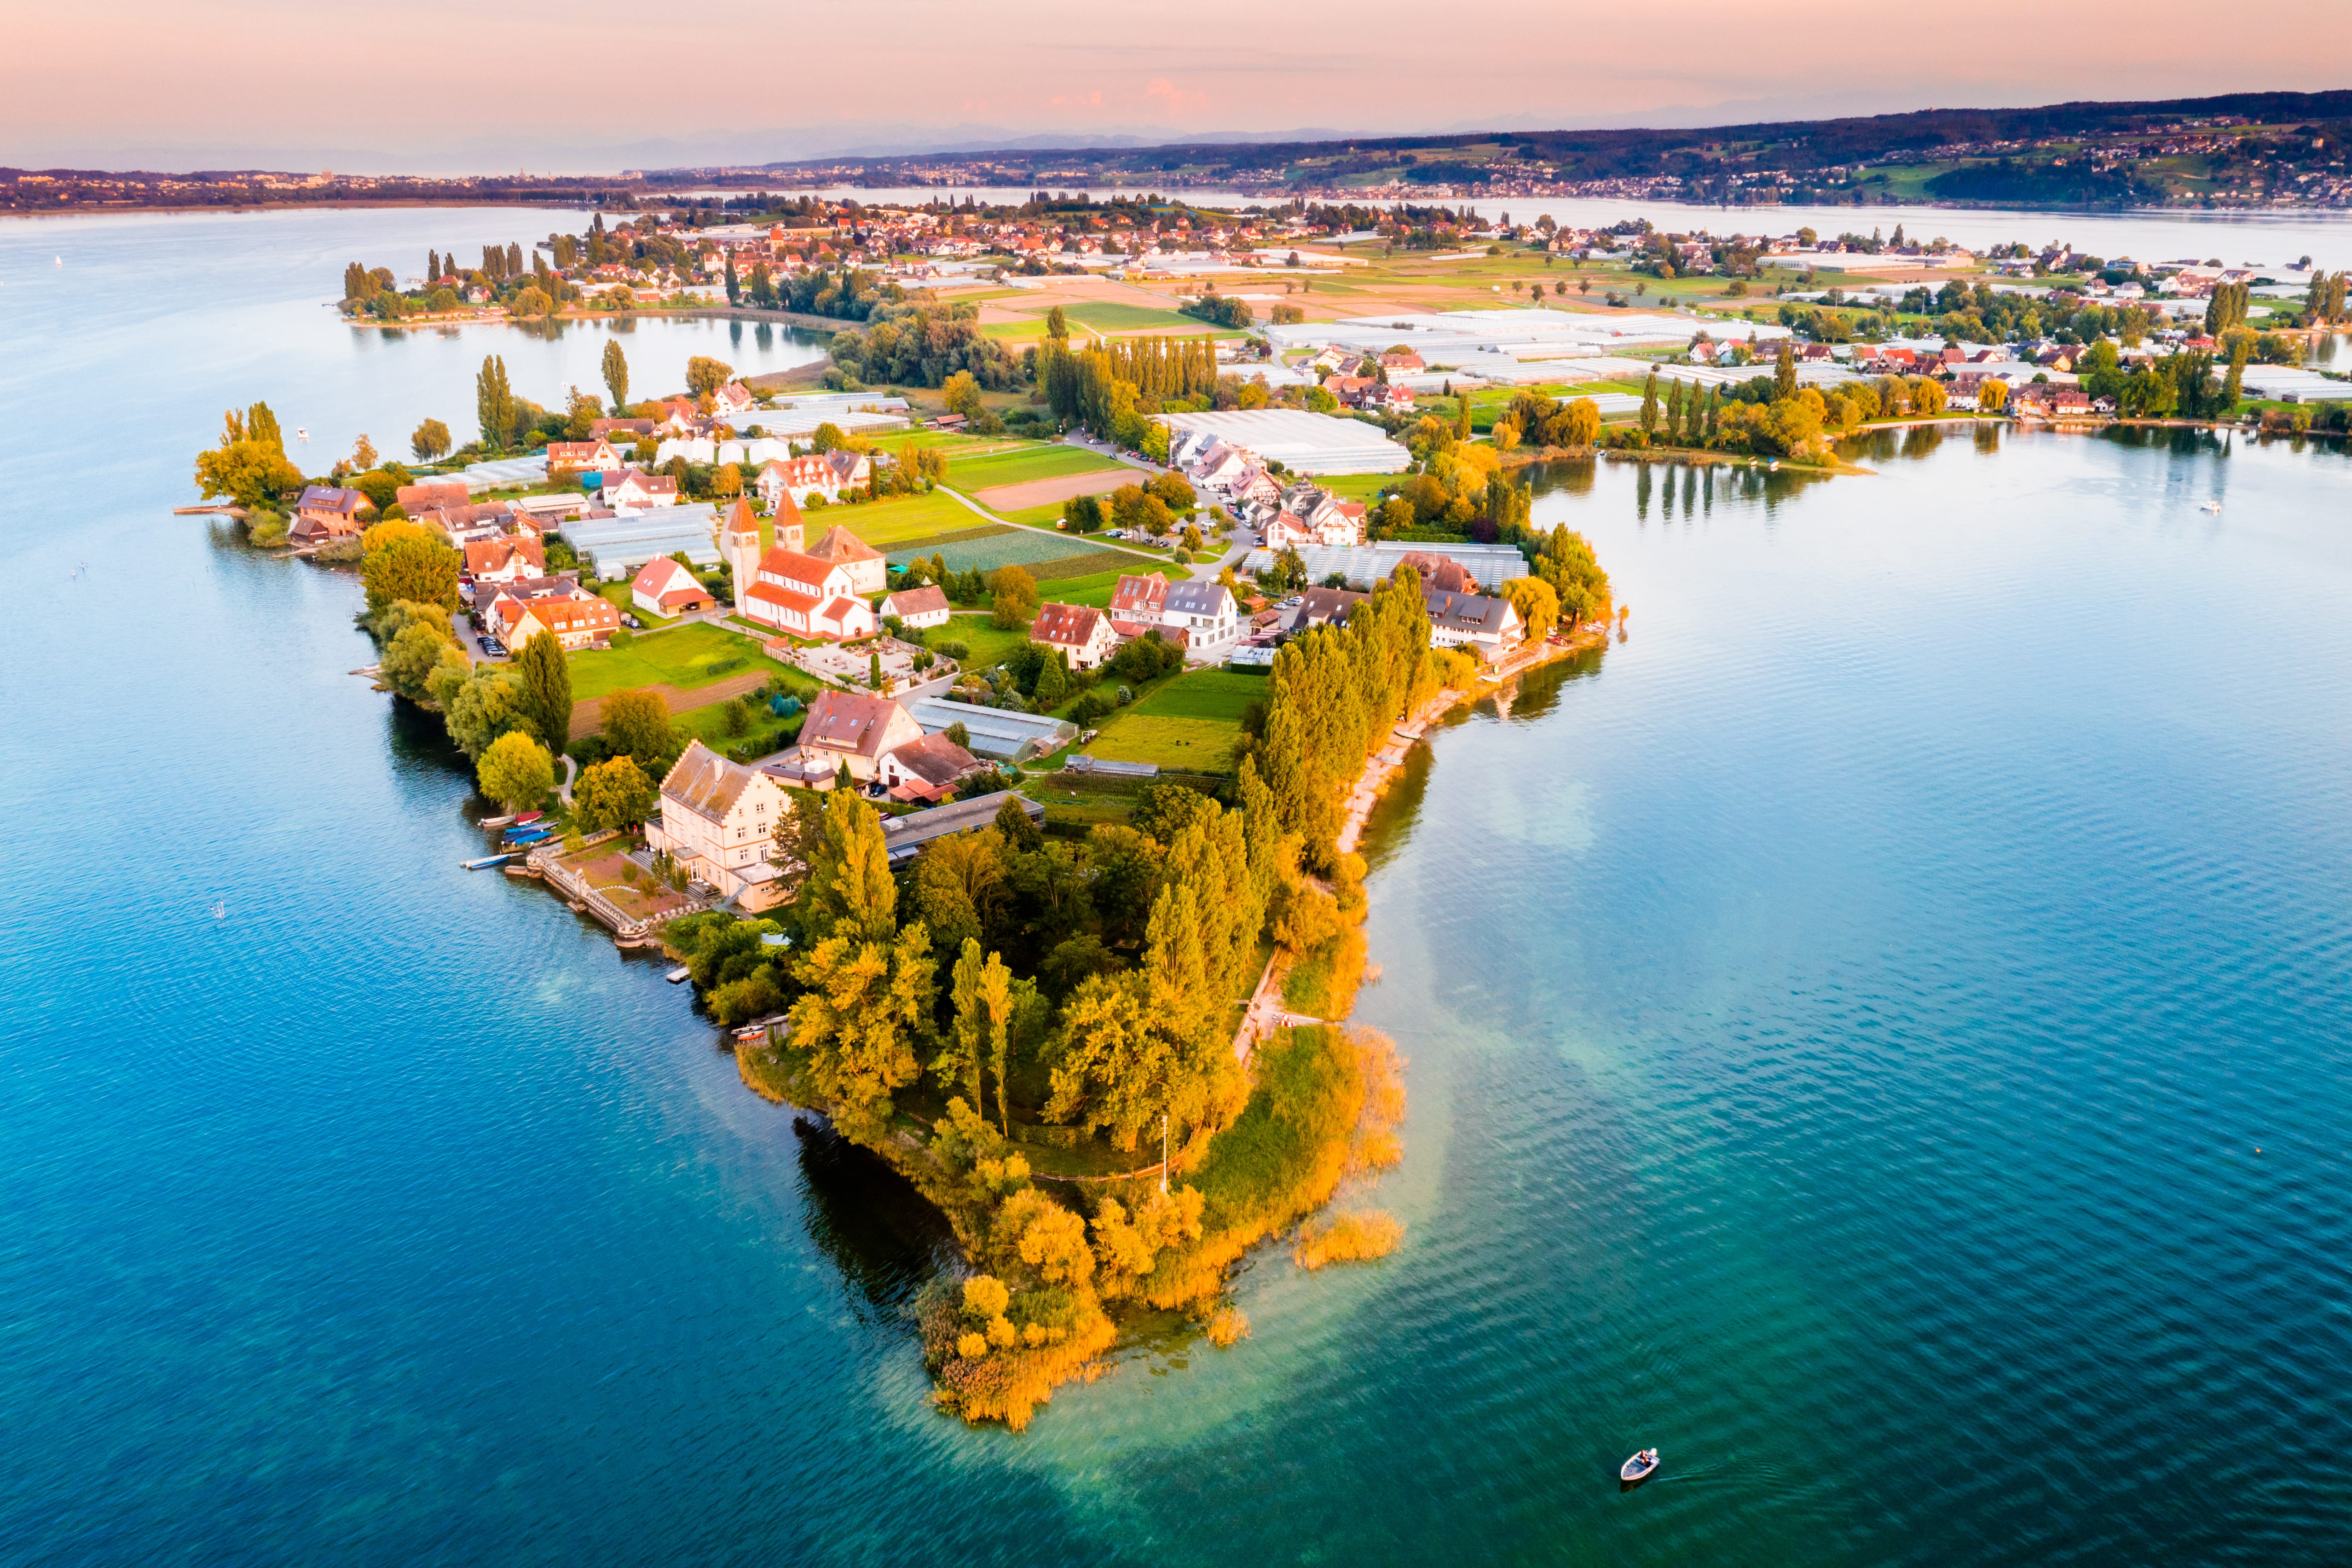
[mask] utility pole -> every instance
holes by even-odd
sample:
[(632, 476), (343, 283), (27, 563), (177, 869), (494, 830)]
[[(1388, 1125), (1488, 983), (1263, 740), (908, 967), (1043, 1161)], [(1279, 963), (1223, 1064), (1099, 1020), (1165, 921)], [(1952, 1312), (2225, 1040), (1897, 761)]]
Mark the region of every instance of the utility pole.
[(1162, 1169), (1160, 1183), (1160, 1191), (1164, 1195), (1168, 1190), (1168, 1115), (1163, 1111), (1163, 1153)]

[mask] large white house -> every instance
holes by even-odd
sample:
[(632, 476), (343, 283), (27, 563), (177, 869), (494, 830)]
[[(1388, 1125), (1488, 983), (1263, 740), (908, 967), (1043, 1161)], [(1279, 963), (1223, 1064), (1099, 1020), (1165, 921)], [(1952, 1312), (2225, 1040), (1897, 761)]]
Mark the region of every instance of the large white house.
[(697, 741), (690, 742), (661, 784), (661, 817), (646, 825), (647, 846), (674, 857), (693, 877), (730, 897), (773, 880), (774, 869), (766, 859), (775, 824), (785, 810), (787, 798), (780, 784), (761, 772), (721, 758)]
[(1271, 550), (1307, 546), (1349, 548), (1364, 543), (1366, 510), (1362, 502), (1343, 501), (1329, 491), (1309, 484), (1297, 484), (1282, 495), (1278, 510), (1266, 521), (1263, 546)]

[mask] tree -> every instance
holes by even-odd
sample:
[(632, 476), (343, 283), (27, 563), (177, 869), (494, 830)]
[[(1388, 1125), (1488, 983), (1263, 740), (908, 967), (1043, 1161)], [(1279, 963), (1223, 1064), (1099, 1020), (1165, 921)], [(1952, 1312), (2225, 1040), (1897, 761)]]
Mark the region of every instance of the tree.
[(1057, 304), (1049, 309), (1046, 316), (1045, 326), (1047, 338), (1055, 340), (1066, 340), (1068, 336), (1068, 328), (1064, 308)]
[(573, 788), (573, 814), (590, 828), (634, 827), (650, 816), (658, 801), (657, 792), (636, 763), (625, 756), (618, 756), (584, 770)]
[(1645, 436), (1654, 433), (1658, 426), (1660, 416), (1660, 402), (1658, 393), (1658, 375), (1654, 366), (1648, 374), (1640, 407), (1639, 423)]
[(532, 726), (551, 748), (561, 749), (568, 743), (573, 702), (570, 670), (561, 644), (554, 633), (543, 630), (533, 635), (518, 652), (514, 664), (521, 683), (523, 709)]
[(1797, 388), (1796, 363), (1792, 342), (1784, 338), (1780, 342), (1776, 353), (1774, 375), (1774, 402), (1794, 397)]
[(543, 316), (551, 313), (556, 306), (551, 295), (535, 285), (524, 287), (512, 300), (509, 306), (510, 313), (519, 317)]
[(362, 433), (356, 439), (352, 463), (354, 471), (363, 472), (373, 469), (377, 466), (378, 455), (366, 433)]
[(688, 359), (687, 369), (687, 382), (689, 393), (698, 396), (715, 392), (728, 384), (733, 377), (732, 366), (708, 356), (694, 356)]
[(397, 601), (436, 605), (451, 613), (458, 606), (458, 574), (463, 560), (457, 551), (427, 535), (425, 530), (413, 526), (396, 535), (377, 540), (375, 548), (367, 550), (362, 562), (361, 574), (370, 611), (378, 611)]
[(1006, 564), (990, 574), (989, 585), (992, 595), (992, 624), (1000, 629), (1017, 629), (1027, 626), (1035, 617), (1041, 600), (1033, 576), (1018, 564)]
[(724, 283), (727, 295), (730, 306), (739, 306), (741, 301), (741, 289), (736, 268), (733, 251), (726, 252), (724, 262)]
[(1549, 635), (1559, 617), (1559, 603), (1557, 592), (1550, 584), (1539, 577), (1529, 576), (1514, 579), (1505, 584), (1503, 596), (1518, 614), (1527, 629), (1526, 635), (1528, 641), (1538, 641)]
[(302, 475), (286, 457), (280, 429), (267, 404), (257, 402), (242, 416), (232, 410), (226, 413), (222, 445), (197, 456), (194, 479), (205, 499), (226, 496), (249, 509), (277, 501), (298, 492), (304, 483)]
[(517, 405), (501, 356), (487, 355), (477, 378), (478, 419), (484, 445), (492, 451), (503, 451), (511, 437)]
[(604, 700), (599, 714), (603, 733), (614, 751), (650, 766), (667, 754), (672, 743), (671, 718), (665, 700), (656, 690), (628, 689), (613, 692)]
[(553, 786), (554, 771), (548, 751), (527, 734), (510, 731), (490, 744), (478, 763), (478, 776), (483, 793), (517, 813), (535, 807)]
[(846, 791), (835, 793), (826, 808), (825, 828), (807, 880), (829, 878), (809, 914), (830, 922), (803, 929), (827, 931), (794, 963), (794, 976), (806, 990), (790, 1009), (793, 1047), (806, 1057), (810, 1078), (846, 1133), (870, 1141), (886, 1129), (891, 1091), (915, 1079), (919, 1069), (915, 1050), (931, 1016), (936, 968), (926, 927), (919, 921), (895, 930), (895, 899), (878, 817), (871, 806)]
[(1035, 707), (1041, 711), (1047, 711), (1061, 705), (1067, 698), (1068, 676), (1060, 653), (1056, 650), (1046, 658), (1040, 667), (1034, 692)]
[(1979, 384), (1978, 398), (1980, 410), (1990, 413), (2000, 413), (2005, 409), (2008, 389), (2006, 383), (1991, 377)]
[(446, 425), (436, 418), (425, 418), (416, 428), (412, 437), (412, 452), (421, 461), (433, 462), (451, 450), (452, 440)]
[(629, 372), (625, 353), (618, 339), (609, 339), (604, 350), (601, 368), (603, 378), (611, 395), (612, 405), (617, 414), (626, 408), (629, 385)]
[(461, 681), (470, 666), (453, 640), (446, 622), (436, 606), (411, 606), (417, 612), (387, 642), (378, 666), (381, 677), (395, 692), (415, 701), (428, 697), (435, 676), (445, 669), (451, 672), (450, 679)]
[(943, 401), (950, 412), (971, 418), (977, 416), (982, 410), (982, 390), (977, 381), (969, 371), (957, 371), (947, 378), (942, 387)]

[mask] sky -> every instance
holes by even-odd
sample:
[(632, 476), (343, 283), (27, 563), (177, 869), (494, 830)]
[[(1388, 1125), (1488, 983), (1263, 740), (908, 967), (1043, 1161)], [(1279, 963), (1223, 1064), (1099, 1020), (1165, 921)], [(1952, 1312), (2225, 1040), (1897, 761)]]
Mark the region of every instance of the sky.
[(1309, 7), (1255, 0), (1192, 0), (1177, 9), (1055, 0), (714, 0), (677, 9), (592, 0), (482, 6), (446, 0), (78, 0), (73, 5), (16, 6), (0, 58), (0, 164), (26, 167), (335, 169), (347, 172), (598, 172), (1096, 137), (1162, 140), (1293, 132), (1369, 134), (1612, 125), (1689, 125), (1938, 108), (2352, 87), (2352, 34), (2342, 28), (2343, 0), (2273, 0), (2259, 27), (2220, 25), (2209, 0), (2146, 0), (2125, 10), (2011, 0), (1930, 8), (1827, 5), (1816, 0), (1675, 0), (1651, 9), (1564, 0), (1484, 0), (1470, 8), (1375, 0)]

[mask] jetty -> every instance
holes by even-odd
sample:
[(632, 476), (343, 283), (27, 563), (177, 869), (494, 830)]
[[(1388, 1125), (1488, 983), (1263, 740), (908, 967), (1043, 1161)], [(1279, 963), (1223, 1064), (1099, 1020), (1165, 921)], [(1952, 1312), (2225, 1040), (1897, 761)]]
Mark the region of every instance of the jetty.
[(175, 507), (173, 510), (173, 516), (202, 515), (224, 515), (237, 521), (245, 521), (248, 514), (243, 506), (233, 503), (222, 503)]

